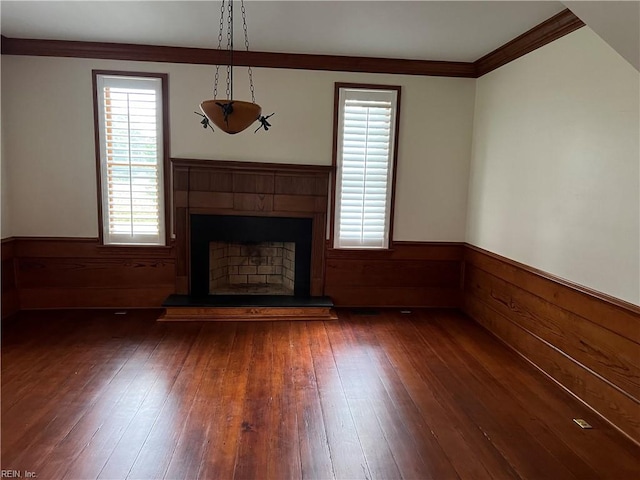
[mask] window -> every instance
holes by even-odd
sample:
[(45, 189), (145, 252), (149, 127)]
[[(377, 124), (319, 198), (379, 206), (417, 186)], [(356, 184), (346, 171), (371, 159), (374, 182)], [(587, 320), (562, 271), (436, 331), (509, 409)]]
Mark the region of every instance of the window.
[(336, 84), (336, 118), (334, 163), (336, 167), (333, 230), (333, 248), (389, 248), (392, 226), (394, 179), (396, 159), (396, 142), (399, 120), (400, 87)]
[(99, 205), (102, 242), (107, 245), (162, 245), (166, 243), (165, 187), (164, 170), (167, 155), (164, 138), (168, 133), (165, 111), (167, 75), (127, 74), (94, 71), (94, 88), (96, 99), (96, 135), (99, 172)]

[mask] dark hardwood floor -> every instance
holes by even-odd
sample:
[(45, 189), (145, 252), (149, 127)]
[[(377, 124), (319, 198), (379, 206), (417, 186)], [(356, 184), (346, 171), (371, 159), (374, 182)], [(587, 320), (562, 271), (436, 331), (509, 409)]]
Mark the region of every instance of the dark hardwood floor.
[[(494, 478), (551, 479), (640, 478), (640, 449), (469, 319), (454, 311), (416, 311), (410, 315), (388, 310), (376, 315), (360, 315), (340, 310), (338, 322), (156, 323), (158, 311), (129, 311), (125, 316), (103, 311), (27, 312), (2, 327), (2, 469), (36, 473), (38, 479), (331, 479), (474, 479)], [(595, 429), (583, 431), (571, 420), (575, 417), (586, 419)]]

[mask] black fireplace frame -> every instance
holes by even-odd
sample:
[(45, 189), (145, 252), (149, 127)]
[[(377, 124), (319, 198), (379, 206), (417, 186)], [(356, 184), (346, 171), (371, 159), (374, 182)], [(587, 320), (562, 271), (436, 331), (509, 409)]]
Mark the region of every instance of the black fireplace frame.
[(313, 219), (304, 217), (287, 217), (190, 214), (190, 250), (191, 254), (190, 265), (191, 276), (190, 281), (190, 295), (200, 297), (209, 295), (209, 277), (210, 273), (209, 256), (209, 243), (215, 241), (234, 242), (295, 242), (295, 264), (294, 297), (309, 297), (311, 285), (311, 262), (313, 223)]

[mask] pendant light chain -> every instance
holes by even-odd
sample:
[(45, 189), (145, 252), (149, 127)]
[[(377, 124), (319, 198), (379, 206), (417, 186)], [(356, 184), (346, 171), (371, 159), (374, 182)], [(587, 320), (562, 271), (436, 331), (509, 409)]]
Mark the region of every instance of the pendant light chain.
[[(246, 20), (246, 13), (245, 9), (244, 0), (241, 0), (241, 7), (243, 26), (245, 41), (246, 52), (249, 52), (249, 47), (248, 34)], [(252, 99), (252, 103), (255, 103), (255, 96), (253, 80), (252, 75), (252, 69), (250, 65), (248, 67), (248, 71), (250, 86), (250, 90)]]
[[(218, 51), (222, 50), (222, 35), (224, 27), (225, 0), (222, 0), (221, 9), (220, 21), (220, 25), (218, 39)], [(217, 90), (219, 78), (219, 70), (220, 66), (219, 63), (216, 67), (215, 77), (214, 84), (213, 98), (217, 98)]]
[(228, 100), (233, 100), (233, 0), (229, 0), (228, 5), (227, 33), (227, 49), (230, 53), (230, 61), (227, 67), (227, 81), (226, 92)]

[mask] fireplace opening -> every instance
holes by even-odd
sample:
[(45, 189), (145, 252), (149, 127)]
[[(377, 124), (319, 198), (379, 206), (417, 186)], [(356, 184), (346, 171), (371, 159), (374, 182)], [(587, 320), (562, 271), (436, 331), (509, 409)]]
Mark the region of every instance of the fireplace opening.
[(214, 295), (243, 295), (247, 294), (270, 295), (294, 295), (295, 267), (295, 242), (231, 242), (215, 241), (210, 243), (209, 260), (210, 273), (209, 294)]
[(191, 214), (190, 219), (190, 296), (222, 295), (271, 295), (309, 297), (310, 293), (312, 231), (312, 218), (307, 218)]

